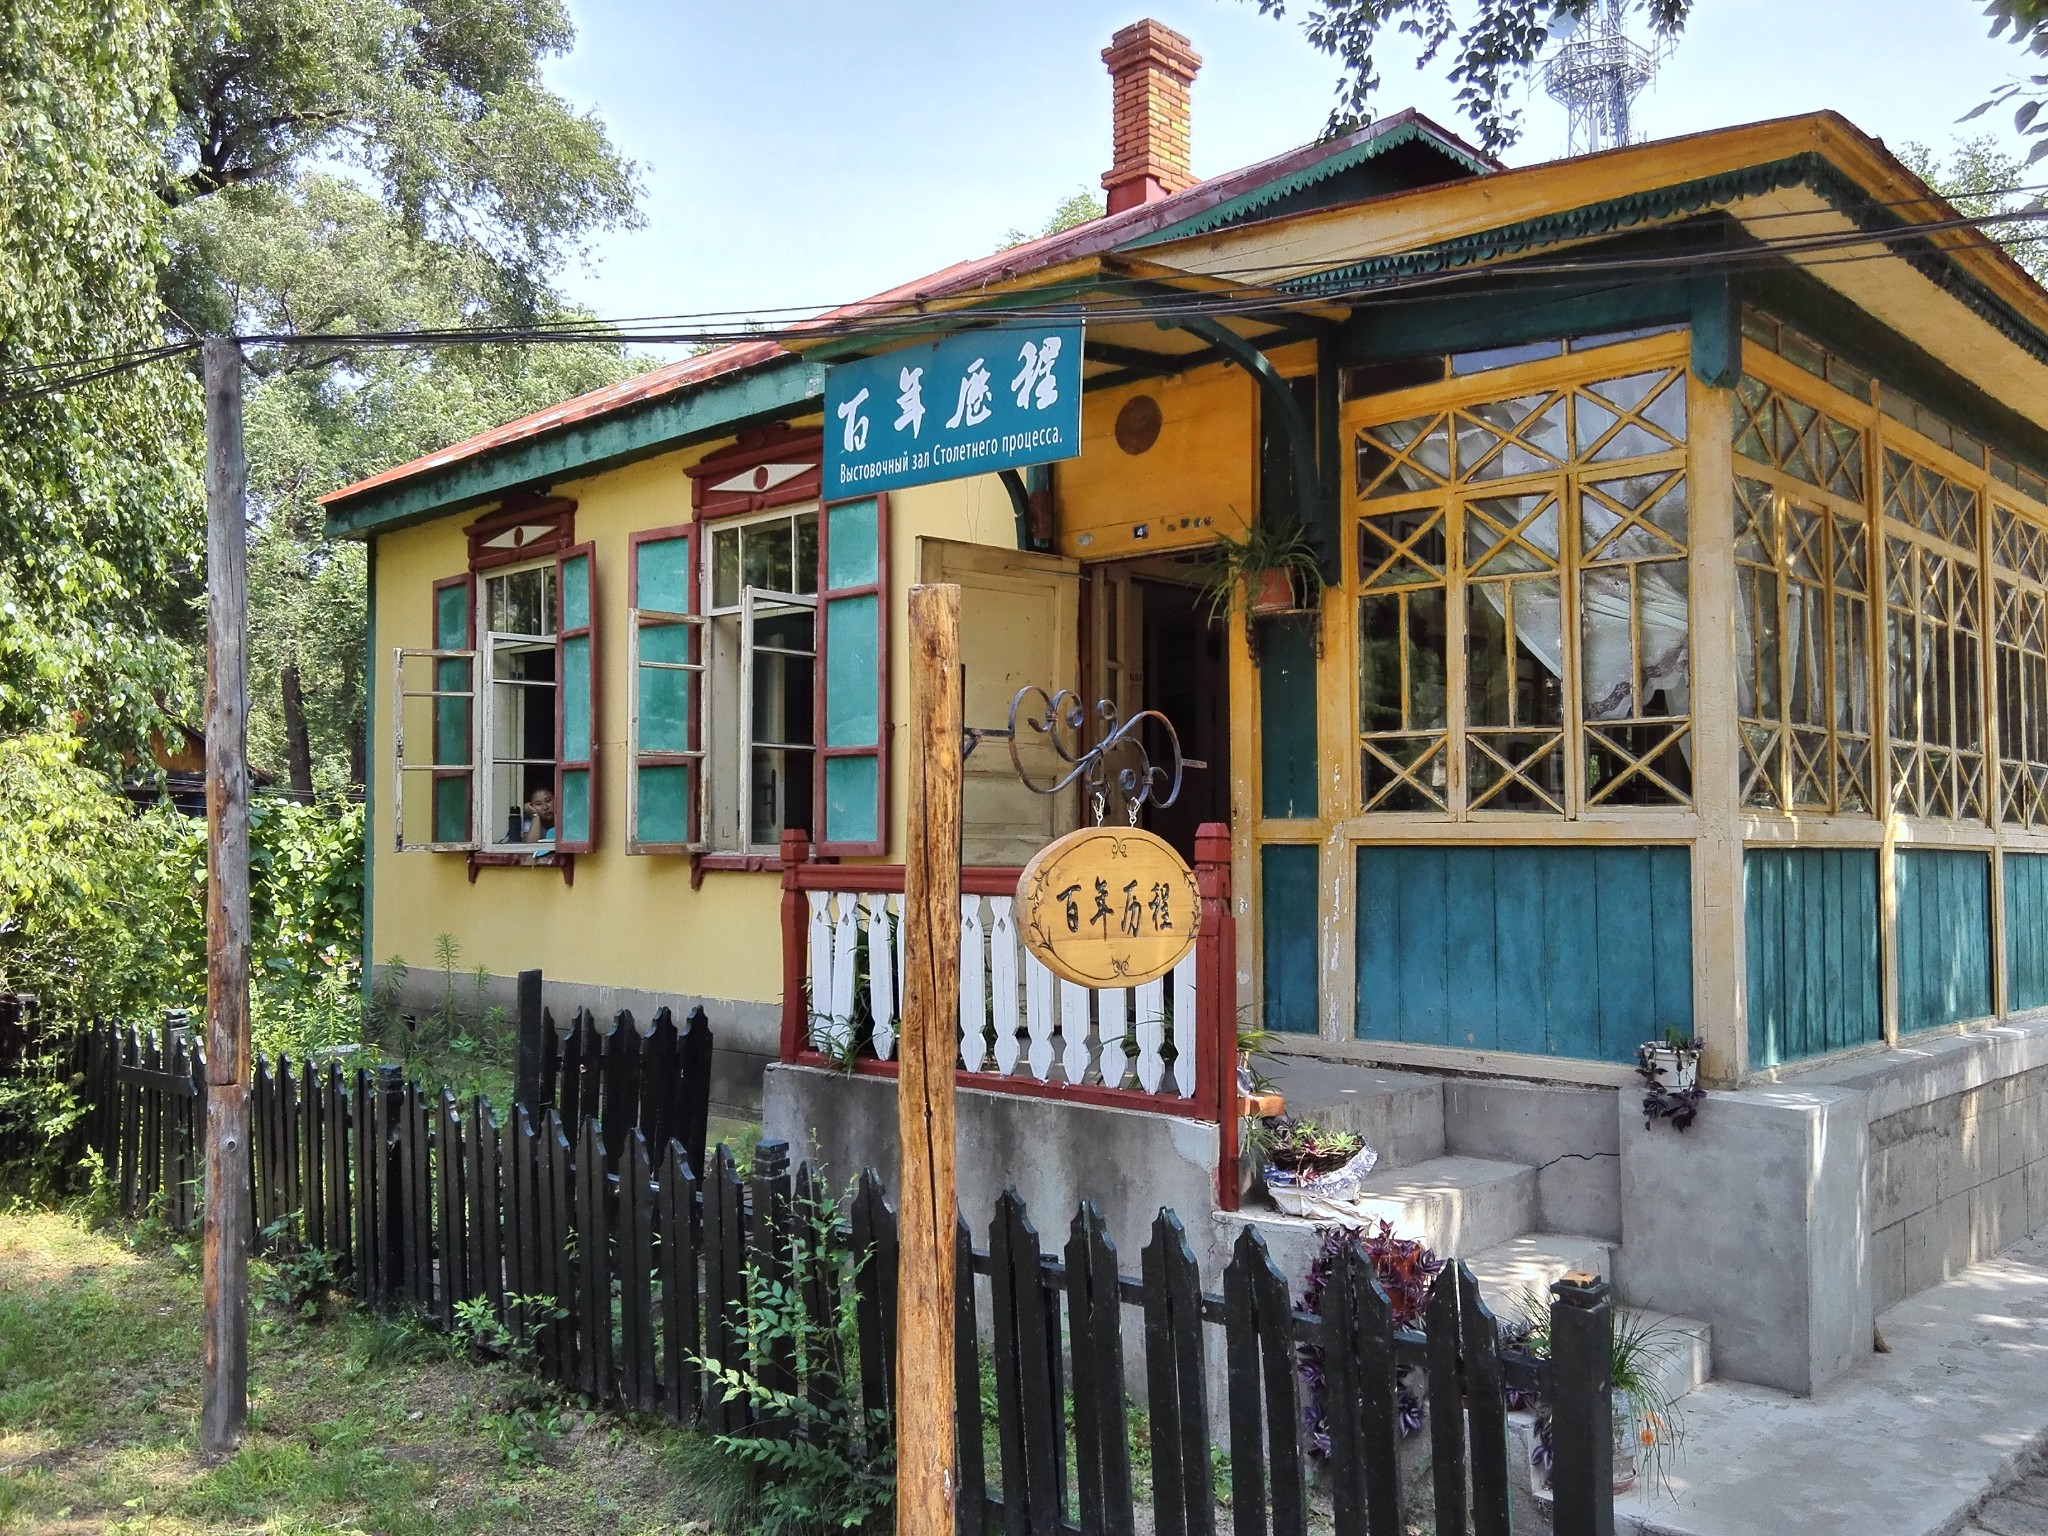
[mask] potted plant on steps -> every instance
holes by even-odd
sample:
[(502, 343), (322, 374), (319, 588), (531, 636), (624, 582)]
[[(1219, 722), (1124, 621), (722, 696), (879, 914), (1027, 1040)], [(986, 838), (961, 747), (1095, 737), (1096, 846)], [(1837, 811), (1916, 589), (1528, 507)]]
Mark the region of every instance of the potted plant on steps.
[(1324, 582), (1305, 529), (1298, 521), (1278, 522), (1254, 518), (1241, 538), (1219, 534), (1208, 561), (1205, 589), (1209, 597), (1211, 621), (1220, 621), (1241, 610), (1251, 619), (1314, 611), (1320, 606)]
[(1282, 1211), (1299, 1217), (1355, 1197), (1379, 1155), (1355, 1133), (1322, 1128), (1309, 1120), (1277, 1116), (1260, 1121), (1256, 1145), (1266, 1161), (1261, 1174), (1269, 1194)]

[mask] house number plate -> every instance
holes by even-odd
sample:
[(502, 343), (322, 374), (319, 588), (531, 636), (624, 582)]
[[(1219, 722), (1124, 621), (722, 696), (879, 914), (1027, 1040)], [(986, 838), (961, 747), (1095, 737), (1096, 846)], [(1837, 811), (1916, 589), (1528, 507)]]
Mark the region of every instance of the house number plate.
[(1018, 884), (1017, 905), (1025, 944), (1056, 976), (1086, 987), (1137, 986), (1168, 974), (1198, 938), (1201, 902), (1191, 870), (1174, 848), (1157, 835), (1141, 829), (1105, 825), (1071, 832), (1041, 849), (1024, 868)]

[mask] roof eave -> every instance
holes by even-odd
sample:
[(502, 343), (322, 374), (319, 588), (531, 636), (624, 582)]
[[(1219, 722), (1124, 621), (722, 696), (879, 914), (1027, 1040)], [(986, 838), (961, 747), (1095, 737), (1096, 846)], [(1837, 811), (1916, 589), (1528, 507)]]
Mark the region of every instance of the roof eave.
[(326, 502), (328, 537), (363, 538), (494, 501), (521, 487), (554, 483), (728, 435), (747, 426), (799, 413), (822, 395), (823, 369), (820, 362), (785, 354), (751, 368), (719, 376), (448, 463), (395, 482), (337, 495)]

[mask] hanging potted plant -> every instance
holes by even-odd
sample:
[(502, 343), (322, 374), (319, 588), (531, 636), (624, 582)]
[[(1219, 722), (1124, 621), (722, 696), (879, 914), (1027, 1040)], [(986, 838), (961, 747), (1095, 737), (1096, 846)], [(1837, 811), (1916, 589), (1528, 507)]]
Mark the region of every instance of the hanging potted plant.
[(1210, 556), (1206, 584), (1212, 621), (1221, 621), (1240, 611), (1253, 618), (1316, 609), (1320, 604), (1324, 581), (1305, 530), (1299, 522), (1277, 523), (1253, 519), (1242, 538), (1219, 534)]

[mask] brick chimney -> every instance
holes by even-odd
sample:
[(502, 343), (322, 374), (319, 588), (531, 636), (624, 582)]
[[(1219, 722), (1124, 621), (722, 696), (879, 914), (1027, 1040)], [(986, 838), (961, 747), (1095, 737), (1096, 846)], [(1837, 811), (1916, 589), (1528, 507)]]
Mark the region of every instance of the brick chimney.
[(1148, 18), (1116, 32), (1102, 57), (1113, 79), (1114, 163), (1102, 179), (1109, 213), (1163, 199), (1195, 183), (1190, 166), (1190, 85), (1202, 62), (1192, 50), (1187, 38)]

